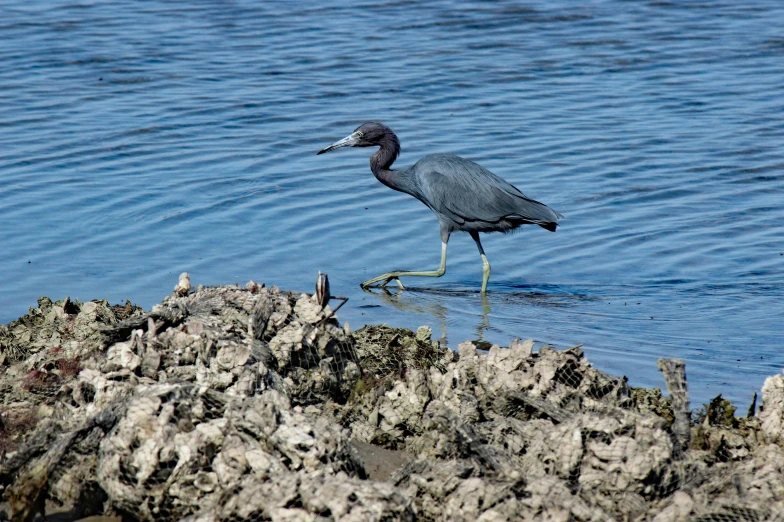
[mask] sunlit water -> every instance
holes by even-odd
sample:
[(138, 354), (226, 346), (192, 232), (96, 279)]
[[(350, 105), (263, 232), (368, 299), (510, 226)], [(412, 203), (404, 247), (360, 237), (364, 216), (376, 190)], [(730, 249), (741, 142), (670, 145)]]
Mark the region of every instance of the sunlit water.
[[(351, 297), (339, 314), (355, 328), (370, 322), (412, 327), (427, 324), (452, 347), (468, 339), (504, 344), (517, 335), (564, 348), (580, 342), (597, 367), (628, 376), (634, 385), (662, 385), (654, 361), (664, 355), (685, 358), (694, 405), (722, 392), (744, 409), (767, 375), (779, 372), (784, 362), (784, 8), (781, 1), (587, 2), (352, 2), (348, 3), (228, 1), (62, 2), (33, 1), (2, 4), (0, 24), (0, 323), (22, 316), (38, 296), (129, 299), (148, 308), (172, 290), (180, 272), (189, 271), (197, 285), (257, 281), (312, 292), (318, 270), (328, 272), (334, 293)], [(567, 216), (557, 234), (528, 226), (515, 235), (485, 235), (484, 245), (493, 267), (488, 298), (480, 297), (481, 264), (472, 240), (462, 233), (451, 237), (447, 275), (437, 280), (404, 280), (412, 288), (400, 294), (364, 293), (358, 283), (390, 269), (435, 269), (441, 256), (437, 221), (421, 203), (378, 184), (368, 169), (369, 149), (346, 149), (318, 157), (314, 153), (368, 120), (384, 121), (398, 133), (404, 149), (398, 166), (407, 166), (429, 152), (452, 152), (471, 158)]]

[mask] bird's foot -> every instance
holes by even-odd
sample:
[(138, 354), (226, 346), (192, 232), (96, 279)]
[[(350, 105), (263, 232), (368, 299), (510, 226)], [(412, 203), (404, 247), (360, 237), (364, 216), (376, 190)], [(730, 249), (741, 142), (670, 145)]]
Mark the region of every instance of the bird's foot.
[(405, 289), (404, 285), (403, 285), (398, 276), (394, 275), (385, 275), (387, 274), (368, 280), (362, 283), (361, 286), (364, 289), (374, 286), (378, 286), (382, 288), (386, 288), (387, 284), (393, 280), (395, 280), (400, 288), (401, 289)]
[(387, 284), (393, 280), (397, 283), (400, 289), (405, 289), (404, 285), (402, 283), (399, 278), (400, 277), (395, 276), (388, 279), (382, 284), (382, 288), (385, 288)]

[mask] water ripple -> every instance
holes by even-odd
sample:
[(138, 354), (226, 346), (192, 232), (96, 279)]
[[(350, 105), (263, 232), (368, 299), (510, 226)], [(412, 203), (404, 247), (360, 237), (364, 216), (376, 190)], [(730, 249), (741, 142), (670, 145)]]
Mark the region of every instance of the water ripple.
[[(675, 355), (688, 361), (691, 392), (699, 402), (719, 392), (742, 402), (782, 365), (784, 214), (784, 104), (781, 100), (784, 5), (772, 0), (738, 3), (727, 0), (626, 2), (603, 0), (584, 5), (561, 1), (522, 6), (515, 2), (393, 2), (370, 0), (334, 7), (304, 0), (274, 5), (244, 0), (221, 4), (207, 1), (79, 3), (33, 1), (6, 7), (0, 25), (0, 50), (5, 59), (0, 75), (0, 170), (0, 323), (22, 315), (39, 295), (132, 299), (148, 307), (168, 292), (185, 269), (201, 284), (267, 280), (289, 288), (310, 290), (317, 270), (328, 271), (336, 292), (352, 297), (340, 314), (355, 327), (367, 322), (430, 326), (453, 345), (466, 339), (505, 343), (517, 335), (564, 347), (581, 342), (600, 368), (628, 374), (634, 384), (660, 384), (655, 358)], [(397, 131), (403, 143), (402, 166), (430, 152), (454, 152), (475, 160), (567, 215), (563, 228), (553, 235), (534, 228), (483, 240), (494, 269), (488, 298), (479, 296), (481, 266), (472, 240), (457, 233), (451, 241), (447, 276), (434, 281), (408, 281), (413, 290), (397, 295), (361, 292), (357, 283), (391, 268), (436, 268), (440, 253), (437, 221), (419, 202), (381, 186), (369, 173), (366, 149), (315, 157), (315, 152), (368, 119), (384, 121)]]

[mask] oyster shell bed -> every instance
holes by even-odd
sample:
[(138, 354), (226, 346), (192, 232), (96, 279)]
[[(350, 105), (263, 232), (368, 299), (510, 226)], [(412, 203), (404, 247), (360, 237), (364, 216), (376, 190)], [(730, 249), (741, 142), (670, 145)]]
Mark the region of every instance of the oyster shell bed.
[(721, 397), (690, 415), (682, 363), (661, 361), (673, 401), (656, 389), (631, 388), (626, 380), (593, 369), (578, 346), (562, 352), (526, 341), (480, 351), (469, 341), (453, 351), (431, 340), (431, 331), (368, 326), (351, 333), (311, 296), (258, 285), (191, 288), (182, 281), (174, 293), (147, 313), (129, 303), (112, 307), (106, 302), (51, 301), (43, 297), (27, 316), (0, 328), (0, 484), (14, 520), (33, 520), (49, 504), (66, 506), (72, 518), (111, 513), (126, 520), (173, 521), (481, 520), (610, 521), (780, 521), (784, 508), (784, 375), (768, 377), (762, 391), (762, 408), (740, 419)]

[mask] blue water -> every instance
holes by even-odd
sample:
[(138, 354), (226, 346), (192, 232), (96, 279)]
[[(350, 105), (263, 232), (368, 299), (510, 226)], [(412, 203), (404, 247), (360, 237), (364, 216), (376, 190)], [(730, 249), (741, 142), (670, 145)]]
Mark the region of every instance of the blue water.
[[(654, 360), (663, 356), (685, 358), (694, 405), (722, 392), (744, 409), (766, 376), (779, 372), (784, 363), (784, 4), (778, 0), (631, 1), (553, 2), (286, 2), (230, 1), (60, 2), (34, 0), (0, 5), (0, 323), (23, 315), (39, 296), (129, 300), (148, 308), (171, 291), (180, 272), (190, 271), (195, 285), (263, 281), (289, 289), (312, 291), (318, 270), (328, 272), (334, 293), (351, 297), (338, 315), (355, 329), (368, 322), (413, 327), (428, 324), (453, 347), (467, 338), (506, 344), (517, 335), (564, 348), (581, 342), (596, 367), (628, 376), (634, 385), (662, 385)], [(412, 288), (399, 294), (363, 293), (358, 283), (391, 269), (435, 269), (441, 256), (437, 222), (429, 210), (414, 199), (384, 187), (369, 173), (369, 149), (345, 149), (317, 157), (314, 153), (369, 120), (383, 121), (398, 133), (404, 150), (397, 165), (408, 166), (426, 153), (451, 152), (471, 158), (567, 216), (557, 234), (531, 226), (514, 235), (486, 235), (483, 242), (493, 268), (487, 299), (480, 297), (481, 264), (472, 240), (462, 233), (451, 236), (447, 274), (439, 280), (404, 280)]]

